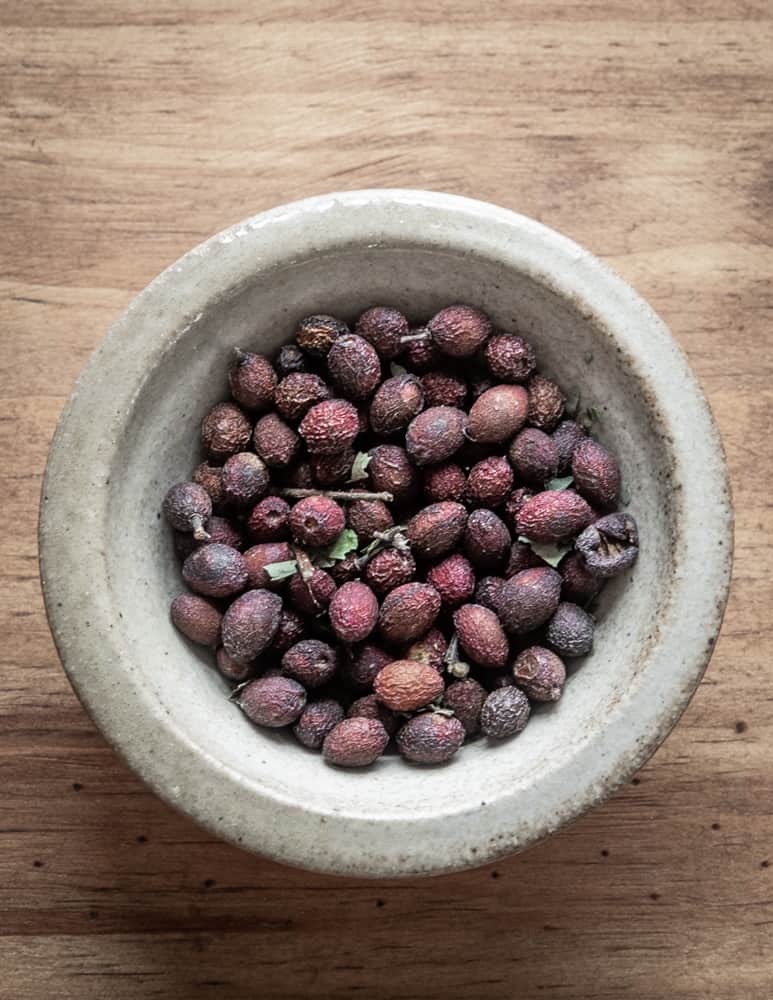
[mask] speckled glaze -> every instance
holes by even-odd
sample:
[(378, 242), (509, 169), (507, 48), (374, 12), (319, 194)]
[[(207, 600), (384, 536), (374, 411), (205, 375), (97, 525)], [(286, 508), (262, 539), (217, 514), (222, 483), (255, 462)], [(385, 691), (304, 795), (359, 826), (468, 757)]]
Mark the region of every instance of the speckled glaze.
[[(62, 417), (52, 447), (41, 501), (40, 544), (43, 586), (51, 627), (68, 677), (98, 726), (131, 767), (164, 799), (222, 837), (279, 861), (312, 869), (363, 876), (427, 874), (473, 866), (529, 846), (604, 799), (644, 762), (674, 726), (703, 674), (718, 634), (728, 590), (732, 552), (732, 513), (721, 442), (703, 395), (668, 330), (643, 300), (589, 252), (535, 221), (491, 205), (444, 194), (404, 190), (372, 190), (323, 196), (277, 208), (234, 226), (186, 254), (145, 289), (109, 332), (83, 372)], [(469, 301), (488, 311), (499, 327), (520, 329), (536, 346), (542, 369), (601, 413), (598, 435), (620, 458), (625, 486), (644, 541), (636, 568), (607, 587), (593, 654), (573, 672), (560, 703), (537, 711), (523, 735), (500, 744), (471, 743), (447, 765), (426, 769), (388, 758), (361, 773), (334, 770), (287, 734), (255, 729), (227, 698), (227, 686), (211, 667), (209, 654), (194, 648), (170, 625), (168, 603), (182, 589), (169, 530), (158, 515), (166, 487), (188, 475), (197, 457), (199, 418), (227, 392), (226, 367), (234, 345), (269, 353), (289, 338), (302, 315), (324, 311), (350, 318), (372, 303), (392, 303), (417, 320), (454, 301)]]

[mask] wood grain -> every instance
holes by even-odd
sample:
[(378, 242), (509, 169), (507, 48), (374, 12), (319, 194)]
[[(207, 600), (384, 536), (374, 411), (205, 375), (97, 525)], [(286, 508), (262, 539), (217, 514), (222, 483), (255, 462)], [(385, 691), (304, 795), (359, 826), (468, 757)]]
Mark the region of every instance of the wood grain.
[[(744, 1000), (773, 994), (773, 699), (771, 695), (771, 426), (773, 10), (768, 2), (491, 2), (300, 3), (235, 0), (5, 0), (0, 9), (0, 473), (4, 529), (0, 537), (0, 969), (1, 998), (336, 997), (359, 993), (404, 1000), (427, 996), (669, 1000)], [(150, 278), (194, 243), (247, 214), (296, 197), (338, 188), (402, 185), (443, 189), (488, 199), (536, 216), (596, 251), (638, 288), (668, 322), (702, 380), (724, 435), (737, 507), (736, 572), (726, 622), (711, 668), (679, 727), (631, 786), (589, 816), (525, 855), (468, 874), (396, 884), (355, 882), (283, 869), (220, 844), (157, 801), (120, 763), (94, 730), (65, 681), (47, 630), (38, 586), (35, 532), (39, 483), (55, 421), (80, 367), (109, 323)]]

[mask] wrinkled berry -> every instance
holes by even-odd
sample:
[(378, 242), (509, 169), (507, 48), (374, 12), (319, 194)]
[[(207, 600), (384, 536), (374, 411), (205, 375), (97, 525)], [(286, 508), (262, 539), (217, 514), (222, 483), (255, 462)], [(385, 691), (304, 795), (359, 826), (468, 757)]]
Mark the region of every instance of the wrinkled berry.
[(633, 517), (626, 513), (614, 513), (603, 517), (585, 529), (575, 542), (575, 546), (581, 557), (588, 572), (600, 578), (607, 578), (618, 575), (631, 567), (638, 557), (638, 529)]
[(345, 715), (349, 718), (366, 718), (379, 720), (390, 737), (397, 731), (399, 724), (399, 717), (393, 712), (379, 702), (375, 694), (368, 694), (354, 701)]
[(216, 667), (220, 674), (228, 680), (232, 682), (240, 683), (253, 676), (256, 670), (256, 663), (250, 662), (245, 664), (239, 663), (231, 658), (223, 646), (219, 646), (216, 652)]
[(528, 383), (528, 421), (532, 426), (544, 431), (552, 431), (558, 423), (563, 413), (564, 407), (564, 396), (556, 383), (536, 374)]
[(547, 642), (558, 655), (565, 657), (576, 657), (588, 654), (592, 650), (594, 635), (594, 626), (593, 619), (581, 608), (575, 604), (567, 602), (561, 602), (547, 626), (546, 635)]
[(280, 589), (285, 581), (272, 579), (266, 571), (265, 567), (271, 564), (287, 562), (295, 558), (289, 545), (285, 542), (270, 542), (255, 545), (247, 549), (244, 554), (244, 559), (251, 587), (257, 588)]
[(324, 400), (311, 407), (299, 425), (299, 432), (304, 439), (309, 453), (313, 455), (335, 454), (350, 449), (359, 431), (359, 418), (357, 410), (352, 403), (342, 399)]
[(560, 698), (566, 678), (566, 671), (563, 663), (557, 655), (544, 647), (532, 646), (518, 655), (513, 663), (513, 674), (516, 684), (531, 700), (541, 702), (554, 702)]
[(448, 648), (448, 644), (442, 632), (436, 628), (431, 628), (424, 636), (411, 644), (403, 655), (404, 659), (418, 660), (431, 666), (440, 673), (444, 667), (444, 659)]
[(513, 484), (513, 470), (507, 459), (501, 456), (494, 456), (481, 460), (472, 467), (467, 478), (466, 489), (466, 501), (472, 505), (492, 508), (497, 507), (506, 501), (511, 492)]
[(575, 447), (572, 459), (572, 473), (576, 490), (592, 504), (603, 508), (613, 506), (616, 502), (620, 487), (620, 474), (618, 464), (614, 456), (602, 445), (591, 438), (586, 438)]
[(287, 589), (289, 602), (302, 614), (317, 617), (325, 612), (336, 590), (336, 584), (330, 575), (322, 569), (315, 568), (308, 579), (304, 579), (301, 573), (294, 574), (289, 580)]
[(443, 697), (443, 706), (453, 711), (455, 716), (463, 726), (466, 736), (472, 736), (480, 730), (480, 717), (483, 704), (487, 696), (485, 689), (475, 679), (467, 678), (463, 680), (455, 681), (448, 686)]
[(320, 699), (322, 700), (307, 703), (296, 723), (293, 727), (293, 733), (301, 744), (309, 749), (316, 750), (321, 749), (325, 738), (330, 731), (344, 719), (344, 712), (341, 704), (333, 699)]
[(504, 509), (503, 518), (513, 533), (517, 533), (517, 518), (521, 510), (525, 504), (534, 494), (532, 490), (522, 487), (513, 491), (507, 499)]
[(375, 762), (383, 753), (389, 741), (389, 737), (383, 725), (377, 719), (357, 717), (345, 719), (329, 732), (325, 738), (322, 750), (324, 759), (330, 764), (346, 767), (368, 766)]
[(486, 343), (483, 354), (487, 366), (493, 377), (499, 382), (518, 383), (526, 382), (536, 369), (536, 357), (533, 347), (525, 340), (517, 335), (505, 334), (495, 334)]
[(474, 593), (474, 603), (488, 608), (496, 613), (503, 586), (506, 582), (505, 578), (496, 576), (486, 576), (479, 580)]
[(269, 590), (249, 590), (238, 598), (226, 610), (222, 624), (222, 645), (233, 660), (243, 663), (251, 662), (270, 645), (278, 629), (282, 610), (282, 601), (278, 595)]
[(289, 518), (290, 506), (283, 498), (275, 496), (268, 496), (255, 505), (247, 520), (247, 530), (252, 539), (256, 542), (265, 542), (284, 541), (289, 535)]
[(467, 601), (472, 597), (475, 586), (475, 573), (472, 565), (467, 558), (459, 553), (453, 553), (432, 568), (427, 575), (427, 582), (433, 586), (439, 593), (444, 606), (453, 609)]
[(345, 679), (354, 687), (361, 690), (370, 690), (377, 674), (395, 658), (378, 646), (371, 643), (366, 643), (350, 653), (344, 665), (343, 670)]
[(385, 491), (391, 493), (398, 504), (413, 500), (419, 492), (419, 482), (418, 473), (409, 460), (407, 452), (402, 447), (384, 444), (370, 450), (371, 460), (367, 469), (374, 491)]
[(178, 531), (191, 532), (196, 540), (203, 541), (209, 538), (205, 525), (212, 512), (212, 503), (211, 498), (204, 488), (193, 482), (183, 482), (173, 486), (167, 491), (163, 503), (163, 511), (169, 523)]
[(501, 739), (513, 736), (519, 733), (525, 728), (530, 716), (530, 707), (528, 699), (524, 693), (515, 686), (504, 686), (490, 692), (483, 705), (480, 718), (481, 728), (484, 734), (490, 738)]
[(357, 535), (361, 545), (373, 540), (376, 533), (384, 532), (393, 526), (394, 522), (390, 510), (383, 501), (363, 500), (358, 500), (348, 504), (347, 524)]
[(369, 424), (375, 434), (386, 436), (396, 433), (406, 427), (422, 409), (425, 397), (420, 383), (415, 375), (406, 374), (393, 377), (383, 382), (376, 392), (370, 405), (369, 414)]
[(306, 372), (308, 369), (308, 364), (306, 356), (302, 350), (295, 344), (285, 344), (280, 349), (275, 362), (275, 369), (280, 379), (292, 373), (299, 372)]
[(508, 456), (517, 476), (521, 479), (540, 486), (556, 476), (558, 465), (558, 452), (553, 440), (545, 433), (535, 428), (526, 428), (517, 435), (509, 447)]
[(259, 725), (272, 728), (280, 728), (294, 723), (300, 716), (305, 706), (307, 698), (306, 691), (299, 683), (288, 677), (280, 676), (270, 676), (259, 678), (250, 682), (239, 692), (237, 703), (251, 721)]
[(412, 461), (419, 466), (439, 464), (449, 458), (464, 444), (467, 416), (461, 409), (445, 406), (428, 408), (411, 421), (406, 432), (406, 449)]
[(558, 453), (558, 465), (557, 472), (559, 476), (567, 476), (571, 471), (573, 454), (578, 445), (586, 438), (586, 432), (579, 424), (572, 420), (563, 420), (558, 425), (551, 436)]
[(410, 719), (402, 728), (396, 738), (397, 746), (401, 756), (412, 763), (423, 764), (439, 764), (447, 761), (458, 751), (464, 741), (465, 731), (461, 722), (456, 718), (437, 713), (429, 712)]
[(329, 455), (311, 455), (310, 460), (310, 466), (315, 484), (323, 488), (327, 488), (344, 484), (349, 480), (355, 458), (355, 452), (350, 448), (344, 451)]
[(553, 490), (539, 493), (526, 502), (518, 515), (517, 524), (518, 533), (527, 537), (532, 541), (543, 543), (557, 543), (572, 538), (591, 524), (595, 517), (594, 512), (583, 498), (571, 490)]
[(440, 595), (432, 586), (420, 583), (408, 583), (394, 589), (386, 595), (381, 606), (378, 623), (382, 635), (387, 642), (398, 644), (407, 644), (421, 637), (432, 627), (441, 607)]
[(413, 340), (404, 345), (405, 366), (417, 374), (424, 374), (437, 367), (440, 361), (440, 353), (426, 327), (410, 330), (410, 336), (421, 337), (426, 334), (426, 339)]
[(296, 680), (307, 688), (316, 688), (330, 681), (336, 674), (338, 667), (338, 655), (336, 649), (324, 642), (314, 639), (304, 639), (287, 650), (282, 657), (282, 673)]
[(466, 400), (468, 389), (467, 384), (462, 378), (443, 370), (435, 370), (422, 375), (421, 382), (426, 407), (446, 406), (458, 408), (463, 408)]
[(274, 402), (277, 410), (284, 419), (294, 421), (301, 420), (310, 407), (331, 397), (330, 389), (320, 377), (310, 373), (297, 372), (289, 374), (278, 383), (274, 395)]
[(424, 471), (423, 482), (424, 495), (429, 503), (436, 503), (446, 501), (460, 501), (465, 497), (466, 485), (466, 475), (459, 465), (451, 463), (441, 463), (441, 464), (429, 467)]
[(477, 570), (494, 572), (502, 568), (511, 544), (511, 536), (504, 522), (491, 510), (481, 508), (475, 510), (470, 514), (464, 531), (463, 542), (464, 552)]
[(388, 360), (395, 358), (401, 351), (402, 347), (401, 341), (409, 332), (408, 320), (399, 310), (385, 306), (376, 306), (367, 310), (358, 318), (355, 328), (355, 333), (370, 343), (375, 349), (381, 358)]
[(215, 646), (219, 643), (222, 615), (210, 602), (199, 596), (185, 593), (180, 595), (174, 599), (171, 605), (171, 619), (174, 625), (188, 638), (193, 642), (207, 646)]
[(270, 652), (279, 656), (306, 637), (306, 627), (303, 619), (293, 610), (289, 608), (283, 608), (280, 618), (278, 628), (271, 643)]
[(509, 439), (525, 424), (529, 401), (528, 393), (521, 385), (499, 385), (486, 390), (473, 404), (469, 412), (467, 434), (472, 441), (483, 443), (499, 443)]
[(591, 574), (586, 567), (584, 561), (579, 553), (575, 551), (567, 555), (562, 561), (559, 567), (562, 579), (562, 598), (568, 601), (585, 604), (599, 593), (603, 586), (604, 581), (601, 577)]
[(397, 660), (389, 664), (381, 670), (374, 680), (374, 692), (379, 701), (391, 710), (404, 712), (418, 710), (436, 699), (444, 690), (443, 678), (438, 671), (428, 664), (415, 660)]
[(202, 545), (189, 555), (183, 564), (182, 571), (183, 579), (192, 590), (201, 595), (213, 597), (225, 597), (239, 592), (247, 585), (248, 573), (244, 557), (235, 549), (219, 543)]
[(277, 376), (271, 363), (262, 355), (238, 351), (238, 360), (229, 373), (229, 383), (232, 395), (236, 402), (248, 410), (256, 412), (264, 412), (270, 408), (274, 400), (274, 394), (277, 383)]
[(329, 607), (330, 622), (338, 638), (345, 643), (361, 642), (372, 632), (378, 619), (379, 605), (373, 591), (364, 583), (357, 581), (345, 583), (334, 594)]
[(337, 338), (347, 334), (349, 330), (348, 326), (340, 320), (331, 316), (321, 314), (309, 316), (301, 320), (295, 338), (298, 345), (302, 350), (316, 357), (325, 357)]
[(446, 554), (456, 547), (464, 531), (468, 513), (462, 504), (448, 501), (427, 506), (422, 509), (408, 522), (406, 533), (414, 553), (422, 558), (434, 559)]
[(269, 472), (264, 462), (256, 455), (250, 452), (240, 452), (228, 458), (223, 466), (222, 483), (225, 501), (235, 508), (243, 508), (253, 504), (265, 494), (269, 485)]
[(327, 357), (328, 370), (335, 386), (342, 395), (353, 400), (364, 400), (371, 395), (381, 380), (381, 364), (378, 354), (372, 345), (362, 337), (354, 334), (349, 334), (340, 337), (333, 343)]
[(208, 462), (204, 462), (197, 466), (192, 475), (193, 482), (202, 487), (210, 496), (214, 510), (218, 509), (222, 504), (224, 500), (222, 481), (222, 468), (218, 466), (212, 466)]
[(299, 500), (292, 509), (289, 516), (289, 526), (294, 539), (301, 545), (314, 548), (329, 545), (339, 536), (346, 526), (346, 516), (340, 505), (328, 497), (316, 496)]
[(559, 602), (561, 585), (561, 577), (556, 571), (548, 567), (539, 567), (525, 570), (510, 578), (502, 589), (497, 612), (503, 626), (510, 633), (525, 633), (543, 624), (554, 614)]
[(509, 653), (509, 643), (496, 614), (489, 609), (480, 605), (465, 604), (454, 613), (453, 619), (459, 643), (463, 650), (472, 661), (480, 666), (494, 669), (504, 667)]
[(416, 564), (410, 553), (400, 551), (396, 548), (390, 547), (379, 552), (370, 559), (364, 571), (365, 582), (372, 588), (377, 595), (382, 596), (399, 586), (409, 582), (414, 578), (416, 571)]
[(491, 323), (487, 316), (480, 310), (468, 305), (454, 305), (446, 308), (434, 315), (427, 325), (433, 340), (442, 353), (455, 358), (466, 358), (474, 355), (491, 334)]
[(251, 422), (239, 407), (231, 403), (218, 403), (207, 413), (202, 422), (201, 429), (202, 444), (207, 454), (216, 461), (223, 461), (230, 455), (245, 449), (249, 442), (252, 432)]
[(291, 464), (297, 453), (300, 444), (298, 436), (292, 428), (288, 425), (275, 413), (269, 413), (259, 419), (255, 426), (253, 436), (253, 443), (255, 450), (267, 465), (276, 468), (282, 468)]

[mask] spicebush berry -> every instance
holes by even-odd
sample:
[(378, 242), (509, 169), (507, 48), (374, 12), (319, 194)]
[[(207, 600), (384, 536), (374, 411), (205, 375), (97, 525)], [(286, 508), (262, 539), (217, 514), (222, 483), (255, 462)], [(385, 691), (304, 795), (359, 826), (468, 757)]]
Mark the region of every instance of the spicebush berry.
[(424, 374), (436, 368), (440, 362), (440, 353), (426, 327), (421, 327), (410, 331), (410, 335), (419, 337), (423, 334), (427, 334), (427, 339), (421, 339), (413, 340), (404, 345), (404, 358), (406, 367), (418, 374)]
[(453, 553), (432, 568), (427, 575), (427, 582), (433, 586), (439, 593), (444, 606), (452, 609), (458, 607), (471, 598), (475, 587), (475, 573), (472, 565), (467, 558), (459, 553)]
[(571, 490), (552, 490), (538, 493), (524, 504), (517, 519), (517, 527), (518, 533), (540, 543), (557, 543), (572, 538), (586, 528), (595, 518), (594, 512), (583, 498)]
[(316, 357), (326, 357), (336, 339), (348, 333), (350, 328), (342, 321), (332, 316), (321, 314), (306, 317), (302, 319), (296, 332), (296, 342), (302, 350)]
[(317, 750), (321, 749), (325, 738), (330, 731), (344, 719), (344, 712), (340, 703), (329, 698), (307, 703), (296, 723), (293, 727), (293, 732), (300, 743), (308, 749)]
[(395, 358), (402, 350), (402, 338), (410, 333), (407, 319), (399, 310), (385, 306), (375, 306), (362, 313), (355, 324), (355, 333), (370, 343), (375, 349), (381, 358), (388, 360)]
[(260, 418), (256, 423), (253, 434), (253, 445), (257, 454), (269, 466), (273, 468), (283, 468), (289, 466), (295, 458), (299, 448), (300, 442), (297, 433), (276, 414), (272, 412)]
[(217, 403), (204, 417), (201, 427), (202, 444), (208, 455), (216, 461), (223, 461), (230, 455), (245, 449), (249, 442), (252, 432), (251, 422), (239, 407), (231, 403)]
[(285, 652), (282, 658), (282, 671), (284, 675), (291, 677), (307, 688), (316, 688), (330, 681), (336, 674), (338, 667), (338, 653), (332, 646), (317, 639), (303, 639)]
[(226, 597), (239, 592), (247, 585), (248, 573), (244, 557), (236, 549), (217, 543), (201, 546), (189, 555), (183, 564), (182, 575), (185, 582), (196, 593), (211, 597)]
[(381, 722), (371, 718), (356, 717), (345, 719), (329, 732), (325, 738), (322, 750), (324, 759), (331, 764), (344, 767), (358, 767), (371, 765), (382, 755), (390, 738)]
[(603, 508), (613, 506), (616, 502), (620, 487), (620, 473), (616, 459), (604, 446), (591, 438), (585, 438), (574, 450), (572, 458), (572, 473), (576, 490), (591, 503)]
[(416, 564), (410, 553), (400, 551), (395, 548), (389, 548), (377, 553), (368, 563), (364, 572), (365, 581), (377, 595), (382, 596), (402, 585), (410, 582), (416, 574)]
[(306, 356), (302, 350), (295, 344), (285, 344), (280, 349), (275, 364), (276, 371), (280, 379), (285, 377), (291, 373), (298, 372), (304, 372), (308, 370), (308, 364)]
[(493, 508), (498, 506), (505, 502), (511, 492), (513, 484), (513, 470), (507, 459), (501, 456), (493, 456), (480, 461), (471, 468), (466, 483), (466, 501), (474, 506)]
[(465, 497), (466, 487), (466, 476), (460, 465), (452, 463), (441, 463), (441, 464), (429, 467), (424, 471), (423, 482), (424, 495), (429, 503), (437, 503), (445, 501), (460, 501)]
[(307, 698), (305, 689), (297, 682), (289, 677), (279, 676), (271, 676), (258, 678), (250, 682), (240, 691), (236, 702), (248, 718), (257, 725), (273, 728), (280, 728), (294, 723), (300, 716), (305, 706)]
[(518, 655), (513, 663), (513, 674), (516, 684), (531, 700), (541, 702), (553, 702), (560, 698), (566, 678), (566, 671), (563, 663), (557, 655), (544, 647), (532, 646)]
[(168, 521), (175, 530), (193, 533), (195, 539), (202, 542), (210, 537), (204, 527), (212, 512), (212, 502), (208, 492), (194, 482), (183, 482), (172, 486), (167, 492), (163, 502), (163, 511)]
[(462, 504), (448, 501), (427, 506), (420, 510), (408, 523), (406, 530), (407, 536), (413, 550), (420, 558), (433, 559), (446, 554), (456, 547), (464, 532), (467, 519), (467, 511)]
[(247, 520), (247, 531), (254, 542), (273, 542), (286, 540), (289, 536), (289, 520), (290, 506), (285, 500), (277, 496), (267, 496), (255, 505)]
[(350, 477), (355, 457), (353, 449), (349, 448), (344, 451), (330, 455), (312, 455), (309, 462), (315, 484), (323, 488), (327, 488), (345, 483)]
[(333, 565), (329, 567), (330, 574), (337, 586), (355, 579), (359, 578), (361, 574), (361, 569), (356, 551), (352, 551), (346, 555), (343, 559), (335, 561)]
[(554, 614), (559, 602), (561, 585), (561, 577), (556, 571), (548, 567), (539, 567), (525, 570), (510, 578), (502, 589), (498, 605), (498, 615), (503, 626), (507, 632), (521, 634), (532, 630), (545, 623)]
[(294, 574), (289, 580), (287, 590), (289, 602), (302, 614), (314, 617), (321, 615), (327, 609), (336, 590), (336, 585), (332, 577), (324, 570), (315, 568), (309, 578), (305, 580), (301, 573)]
[(579, 605), (562, 601), (548, 623), (546, 633), (547, 642), (558, 655), (565, 657), (576, 657), (588, 654), (592, 650), (594, 635), (594, 621)]
[(424, 405), (425, 397), (421, 384), (415, 375), (405, 374), (390, 378), (383, 382), (375, 394), (369, 408), (369, 424), (375, 434), (386, 436), (393, 434), (405, 428), (422, 409)]
[(480, 717), (483, 704), (487, 696), (485, 689), (474, 678), (467, 678), (462, 680), (452, 682), (445, 691), (443, 698), (443, 706), (453, 711), (455, 716), (463, 726), (466, 736), (472, 736), (480, 730)]
[(530, 399), (525, 389), (517, 385), (499, 385), (486, 390), (473, 404), (469, 412), (467, 434), (471, 441), (482, 443), (499, 443), (510, 439), (525, 423)]
[(586, 567), (584, 561), (577, 551), (567, 554), (559, 566), (562, 579), (562, 598), (568, 601), (584, 604), (597, 595), (603, 587), (604, 581), (601, 577), (591, 574)]
[(403, 712), (414, 711), (427, 705), (439, 696), (445, 690), (442, 676), (431, 665), (415, 660), (397, 660), (389, 664), (381, 670), (374, 680), (374, 692), (378, 700), (388, 708)]
[(424, 636), (411, 644), (403, 655), (403, 659), (416, 660), (428, 664), (439, 672), (443, 672), (444, 664), (444, 658), (448, 648), (448, 644), (442, 632), (436, 628), (431, 628)]
[(243, 508), (253, 504), (265, 494), (269, 485), (269, 472), (264, 462), (256, 455), (250, 452), (240, 452), (228, 458), (223, 467), (222, 484), (225, 501), (235, 508)]
[(486, 576), (479, 580), (474, 593), (474, 603), (488, 608), (496, 613), (503, 586), (506, 582), (506, 578), (495, 576)]
[(335, 386), (341, 395), (353, 400), (364, 400), (371, 395), (381, 380), (381, 362), (375, 349), (367, 340), (355, 334), (347, 334), (335, 340), (327, 356), (328, 370)]
[(354, 701), (345, 715), (349, 718), (366, 718), (375, 719), (381, 723), (390, 737), (397, 731), (399, 724), (398, 716), (379, 702), (374, 694), (368, 694)]
[(370, 450), (371, 460), (367, 470), (374, 490), (388, 492), (392, 494), (396, 503), (405, 503), (415, 499), (419, 490), (419, 480), (417, 471), (410, 462), (407, 452), (400, 446), (384, 444)]
[(339, 536), (346, 526), (346, 516), (341, 506), (329, 497), (315, 496), (299, 500), (292, 509), (289, 516), (289, 526), (294, 539), (301, 545), (315, 548), (329, 545)]
[(222, 625), (222, 645), (233, 660), (243, 663), (248, 663), (260, 655), (271, 643), (278, 629), (282, 610), (282, 599), (270, 590), (250, 590), (239, 597), (229, 606), (224, 615)]
[(189, 640), (202, 645), (215, 647), (219, 643), (222, 614), (208, 601), (197, 595), (184, 593), (175, 598), (171, 605), (171, 621)]
[(304, 417), (299, 426), (300, 435), (304, 438), (308, 450), (311, 455), (335, 454), (350, 449), (359, 431), (359, 417), (357, 409), (349, 401), (341, 399), (324, 400), (311, 407)]
[(427, 409), (414, 418), (409, 425), (406, 434), (406, 449), (412, 461), (418, 466), (433, 465), (448, 460), (464, 444), (467, 415), (461, 409), (445, 406), (439, 406)]
[(486, 365), (494, 378), (499, 382), (522, 383), (528, 380), (536, 368), (536, 357), (533, 347), (525, 340), (517, 335), (505, 334), (496, 334), (491, 337), (486, 344), (483, 352)]
[(558, 465), (558, 452), (555, 444), (549, 435), (535, 428), (526, 428), (517, 435), (511, 444), (508, 453), (509, 459), (518, 477), (526, 482), (540, 486), (556, 476)]
[(586, 433), (582, 426), (573, 420), (562, 420), (551, 435), (558, 452), (558, 466), (557, 471), (559, 476), (564, 476), (570, 473), (572, 465), (572, 460), (575, 449), (586, 437)]
[(476, 308), (466, 305), (455, 305), (445, 308), (433, 316), (427, 325), (434, 342), (442, 353), (455, 358), (465, 358), (473, 356), (488, 338), (491, 332), (491, 322), (483, 312)]
[(338, 638), (345, 643), (361, 642), (373, 631), (378, 619), (379, 607), (377, 599), (370, 587), (359, 581), (344, 583), (334, 594), (329, 607), (330, 622)]
[(558, 423), (563, 413), (564, 407), (564, 396), (556, 383), (539, 375), (534, 375), (528, 383), (528, 421), (532, 426), (544, 431), (552, 431)]
[(296, 644), (306, 637), (306, 628), (304, 620), (293, 610), (289, 608), (283, 608), (279, 621), (279, 625), (269, 648), (270, 653), (281, 655)]
[(502, 568), (507, 557), (511, 543), (511, 536), (504, 522), (491, 510), (481, 508), (475, 510), (470, 514), (465, 527), (463, 539), (463, 551), (478, 571), (495, 572)]
[(463, 408), (466, 400), (468, 389), (467, 383), (460, 377), (444, 370), (435, 370), (422, 375), (421, 382), (426, 407), (446, 406), (458, 408)]
[(532, 490), (521, 487), (511, 493), (506, 502), (504, 509), (503, 518), (513, 533), (517, 533), (517, 518), (523, 506), (534, 494)]
[(358, 500), (348, 504), (347, 521), (348, 525), (357, 535), (361, 545), (371, 541), (377, 532), (385, 532), (394, 525), (392, 514), (384, 502), (377, 500)]
[(284, 419), (294, 421), (301, 420), (310, 407), (331, 397), (331, 391), (324, 381), (317, 375), (303, 372), (294, 372), (285, 376), (276, 387), (274, 395), (274, 402), (277, 410)]
[(263, 412), (269, 409), (274, 401), (274, 394), (277, 383), (277, 376), (271, 363), (262, 355), (238, 351), (238, 360), (229, 373), (229, 383), (232, 395), (236, 402), (248, 410), (256, 412)]
[(453, 619), (459, 643), (463, 650), (472, 661), (483, 667), (495, 669), (505, 667), (509, 652), (509, 643), (496, 614), (489, 609), (480, 605), (465, 604), (454, 613)]
[(413, 763), (422, 764), (439, 764), (447, 761), (458, 751), (464, 741), (465, 731), (461, 722), (456, 717), (448, 717), (438, 713), (429, 712), (412, 718), (402, 728), (396, 738), (398, 750), (403, 758)]
[(530, 706), (527, 696), (515, 686), (505, 686), (490, 692), (482, 707), (480, 720), (482, 732), (490, 738), (501, 739), (513, 736), (519, 733), (525, 728), (530, 716)]
[(245, 664), (239, 663), (231, 658), (223, 646), (219, 646), (216, 652), (216, 666), (219, 673), (228, 680), (236, 683), (240, 683), (253, 676), (256, 671), (256, 663), (250, 662)]
[(272, 564), (290, 561), (295, 557), (292, 550), (286, 542), (270, 542), (258, 544), (247, 549), (244, 554), (244, 560), (246, 567), (250, 586), (255, 588), (280, 589), (285, 581), (279, 580), (273, 580), (266, 571), (265, 567)]
[(377, 674), (395, 658), (378, 646), (371, 643), (366, 643), (351, 652), (343, 667), (343, 673), (345, 678), (355, 689), (368, 691), (372, 689), (373, 682)]
[(441, 597), (431, 585), (419, 583), (409, 583), (398, 587), (387, 594), (382, 602), (378, 621), (381, 634), (387, 642), (397, 644), (407, 644), (421, 637), (432, 627), (441, 607)]
[(209, 495), (212, 502), (213, 510), (218, 509), (222, 505), (224, 498), (222, 483), (222, 467), (210, 465), (208, 462), (203, 462), (197, 466), (192, 475), (193, 482), (202, 487)]
[(604, 579), (620, 574), (630, 568), (638, 557), (638, 530), (634, 518), (629, 514), (620, 512), (604, 516), (584, 530), (575, 542), (575, 546), (581, 557), (588, 572)]

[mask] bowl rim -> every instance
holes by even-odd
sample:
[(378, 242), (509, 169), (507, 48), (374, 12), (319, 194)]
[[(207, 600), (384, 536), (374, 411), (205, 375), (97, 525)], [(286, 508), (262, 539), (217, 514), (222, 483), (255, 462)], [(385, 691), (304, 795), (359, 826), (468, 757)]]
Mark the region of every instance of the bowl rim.
[[(719, 433), (707, 402), (681, 348), (649, 305), (606, 265), (573, 241), (536, 221), (490, 203), (439, 192), (404, 189), (369, 189), (321, 195), (283, 205), (236, 223), (184, 254), (140, 292), (109, 330), (79, 376), (56, 428), (42, 485), (39, 526), (40, 571), (46, 613), (64, 670), (87, 712), (119, 755), (161, 798), (219, 836), (276, 861), (322, 872), (377, 877), (441, 873), (480, 865), (534, 843), (595, 806), (639, 769), (670, 732), (689, 702), (707, 666), (720, 629), (729, 591), (733, 544), (733, 515), (728, 475)], [(151, 697), (132, 678), (109, 599), (94, 601), (88, 629), (80, 626), (81, 599), (105, 567), (100, 542), (106, 532), (107, 491), (101, 489), (111, 457), (102, 440), (87, 430), (101, 417), (113, 431), (126, 421), (140, 385), (110, 366), (110, 358), (145, 319), (162, 312), (168, 284), (205, 275), (207, 289), (222, 288), (254, 273), (255, 257), (246, 251), (259, 245), (262, 263), (276, 263), (284, 241), (305, 234), (305, 255), (347, 245), (342, 233), (347, 215), (365, 209), (372, 218), (377, 244), (423, 243), (484, 253), (514, 264), (605, 323), (615, 318), (614, 335), (637, 360), (643, 360), (642, 342), (649, 344), (649, 374), (658, 378), (653, 398), (659, 418), (671, 436), (682, 483), (688, 472), (691, 495), (702, 498), (700, 525), (686, 527), (685, 543), (701, 568), (700, 581), (683, 572), (675, 581), (668, 623), (661, 628), (656, 651), (663, 668), (636, 725), (615, 716), (578, 757), (575, 776), (582, 783), (571, 794), (556, 780), (543, 789), (524, 828), (513, 794), (490, 806), (487, 824), (480, 821), (480, 804), (450, 815), (389, 818), (374, 850), (374, 822), (363, 815), (310, 813), (302, 804), (251, 788), (247, 797), (238, 776), (193, 743), (154, 707)], [(196, 781), (182, 778), (173, 761), (180, 752), (200, 755)], [(87, 518), (73, 518), (73, 498), (92, 488), (95, 505)], [(190, 323), (138, 352), (145, 363), (190, 327)], [(126, 667), (115, 679), (96, 669), (96, 653)], [(104, 394), (105, 377), (128, 406), (123, 414)], [(420, 240), (409, 223), (432, 219), (432, 231)], [(76, 467), (65, 459), (76, 440), (81, 460)], [(97, 384), (102, 383), (103, 413), (95, 412)], [(688, 610), (691, 623), (678, 629), (679, 613)], [(236, 816), (228, 814), (238, 793), (243, 793)]]

